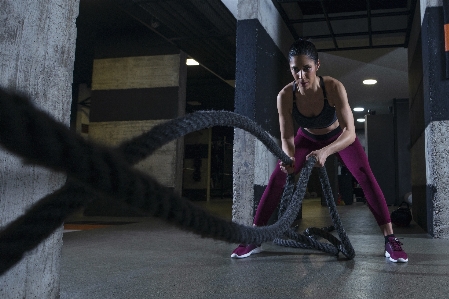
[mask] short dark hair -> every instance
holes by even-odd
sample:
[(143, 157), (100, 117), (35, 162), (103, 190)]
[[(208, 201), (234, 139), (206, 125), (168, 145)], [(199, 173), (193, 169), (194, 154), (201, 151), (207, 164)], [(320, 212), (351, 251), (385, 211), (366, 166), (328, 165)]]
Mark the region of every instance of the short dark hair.
[(311, 41), (307, 39), (300, 38), (297, 40), (291, 45), (288, 56), (289, 60), (291, 60), (293, 56), (305, 55), (309, 57), (311, 59), (315, 61), (315, 63), (318, 63), (318, 53), (315, 46)]

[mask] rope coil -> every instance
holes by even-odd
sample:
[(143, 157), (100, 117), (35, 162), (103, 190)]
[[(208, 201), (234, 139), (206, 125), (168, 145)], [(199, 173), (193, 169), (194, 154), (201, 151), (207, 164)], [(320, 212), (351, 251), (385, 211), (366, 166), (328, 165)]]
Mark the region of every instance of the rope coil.
[[(209, 214), (187, 200), (180, 197), (148, 175), (133, 169), (132, 165), (152, 154), (156, 149), (173, 140), (192, 132), (214, 126), (230, 126), (242, 129), (254, 135), (276, 156), (285, 163), (292, 162), (263, 129), (249, 119), (236, 113), (224, 111), (204, 111), (192, 113), (156, 126), (151, 130), (112, 149), (88, 142), (45, 113), (35, 108), (25, 96), (9, 93), (0, 88), (0, 144), (7, 150), (23, 158), (26, 162), (41, 165), (52, 170), (65, 173), (68, 178), (67, 183), (61, 188), (38, 201), (26, 213), (10, 223), (0, 231), (0, 275), (19, 262), (25, 253), (34, 248), (60, 226), (68, 216), (98, 196), (124, 202), (140, 211), (144, 215), (161, 217), (182, 228), (209, 238), (235, 243), (260, 243), (272, 241), (289, 232), (299, 210), (306, 190), (306, 184), (298, 185), (295, 191), (294, 178), (288, 177), (282, 200), (289, 203), (283, 214), (275, 224), (263, 227), (250, 227), (227, 221)], [(308, 180), (316, 159), (308, 159), (300, 173), (301, 180)], [(339, 244), (339, 250), (350, 259), (354, 256)], [(350, 245), (349, 240), (343, 230), (339, 237)]]
[[(349, 259), (354, 258), (355, 254), (354, 250), (342, 225), (333, 196), (327, 173), (324, 167), (319, 168), (319, 177), (323, 190), (323, 194), (327, 204), (333, 224), (331, 227), (323, 228), (310, 227), (305, 230), (304, 234), (299, 234), (290, 228), (283, 234), (289, 238), (288, 240), (277, 238), (273, 241), (276, 245), (307, 249), (316, 249), (335, 255), (341, 252)], [(279, 214), (281, 217), (290, 203), (288, 198), (288, 197), (282, 197), (280, 205)], [(297, 185), (307, 185), (308, 177), (305, 179), (301, 176), (298, 181)], [(315, 237), (321, 237), (330, 242), (330, 244), (317, 241)], [(340, 240), (329, 232), (336, 229)], [(290, 201), (297, 200), (302, 202), (302, 198), (296, 198), (292, 197)]]

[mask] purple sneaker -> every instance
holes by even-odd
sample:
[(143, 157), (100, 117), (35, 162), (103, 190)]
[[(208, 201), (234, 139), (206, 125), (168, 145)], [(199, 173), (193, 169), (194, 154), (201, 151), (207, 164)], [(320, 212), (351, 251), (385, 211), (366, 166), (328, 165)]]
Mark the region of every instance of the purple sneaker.
[(231, 257), (234, 258), (244, 258), (248, 257), (252, 254), (260, 253), (262, 250), (260, 245), (251, 244), (247, 245), (245, 244), (241, 244), (232, 252)]
[(408, 262), (408, 257), (406, 253), (402, 249), (401, 245), (403, 245), (397, 238), (393, 237), (388, 237), (388, 241), (385, 245), (385, 257), (388, 257), (391, 262)]

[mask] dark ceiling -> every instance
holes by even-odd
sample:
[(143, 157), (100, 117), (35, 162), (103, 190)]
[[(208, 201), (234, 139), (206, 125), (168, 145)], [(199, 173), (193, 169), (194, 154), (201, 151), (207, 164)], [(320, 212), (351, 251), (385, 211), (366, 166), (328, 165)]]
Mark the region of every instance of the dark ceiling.
[[(180, 49), (199, 62), (201, 66), (188, 68), (188, 96), (195, 101), (200, 98), (202, 105), (190, 109), (218, 109), (233, 110), (233, 93), (232, 82), (235, 78), (236, 54), (236, 2), (228, 0), (132, 0), (80, 0), (80, 13), (77, 20), (78, 34), (74, 78), (75, 83), (86, 82), (90, 84), (93, 58), (107, 57), (109, 49), (124, 53), (133, 47), (135, 53), (158, 48), (175, 48)], [(366, 51), (374, 50), (385, 51), (378, 55), (387, 65), (393, 65), (385, 59), (393, 49), (407, 48), (416, 0), (272, 0), (294, 39), (301, 37), (311, 38), (321, 52), (334, 53), (338, 56), (321, 56), (328, 66), (339, 64), (330, 62), (329, 58), (349, 59), (371, 65), (371, 61), (365, 61), (370, 57), (374, 57), (371, 52), (365, 55)], [(350, 89), (350, 82), (344, 82), (354, 101), (362, 101), (366, 96)], [(371, 99), (371, 106), (375, 101), (378, 105), (384, 100), (392, 101), (384, 95), (382, 99)], [(235, 4), (234, 15), (228, 8), (229, 3)], [(329, 75), (341, 78), (341, 74), (329, 71)], [(390, 80), (390, 86), (395, 84)]]
[(417, 0), (347, 0), (343, 1), (337, 0), (272, 0), (283, 19), (294, 39), (301, 37), (312, 38), (320, 51), (355, 50), (359, 49), (376, 48), (407, 47), (411, 29), (412, 20)]
[(159, 35), (168, 42), (173, 44), (204, 65), (222, 78), (228, 80), (232, 80), (235, 75), (236, 31), (236, 21), (234, 17), (226, 7), (220, 0), (194, 0), (184, 1), (174, 0), (168, 1), (146, 0), (141, 0), (137, 1), (119, 1), (118, 5), (122, 10)]
[(148, 47), (173, 46), (182, 50), (223, 80), (233, 80), (235, 76), (236, 30), (236, 19), (220, 0), (138, 0), (134, 1), (126, 0), (80, 0), (80, 13), (77, 21), (78, 33), (80, 41), (77, 41), (77, 49), (81, 44), (84, 56), (88, 51), (91, 56), (95, 50), (94, 44), (108, 37), (119, 39), (124, 38), (128, 35), (140, 36), (142, 41), (148, 43)]
[(233, 98), (234, 94), (233, 81), (235, 77), (236, 29), (236, 19), (223, 3), (219, 0), (151, 0), (141, 1), (119, 0), (80, 0), (80, 8), (77, 20), (78, 37), (77, 38), (74, 77), (74, 84), (85, 83), (90, 85), (91, 81), (93, 60), (97, 58), (108, 58), (123, 55), (158, 55), (157, 51), (168, 53), (174, 49), (180, 49), (202, 64), (198, 66), (188, 67), (188, 86), (187, 91), (188, 103), (201, 102), (201, 106), (187, 105), (187, 112), (202, 109), (233, 110), (234, 106)]

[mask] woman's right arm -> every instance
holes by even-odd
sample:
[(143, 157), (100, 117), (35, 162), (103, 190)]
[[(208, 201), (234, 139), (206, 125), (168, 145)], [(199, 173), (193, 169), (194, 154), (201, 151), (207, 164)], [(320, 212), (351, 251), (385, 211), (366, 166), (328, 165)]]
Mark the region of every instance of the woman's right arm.
[[(292, 93), (287, 91), (292, 89), (287, 86), (278, 94), (277, 101), (277, 107), (278, 111), (280, 128), (282, 149), (288, 156), (294, 160), (295, 147), (294, 142), (294, 128), (292, 114), (293, 97)], [(294, 165), (285, 165), (281, 162), (280, 164), (281, 170), (288, 173), (292, 173), (294, 170)]]

